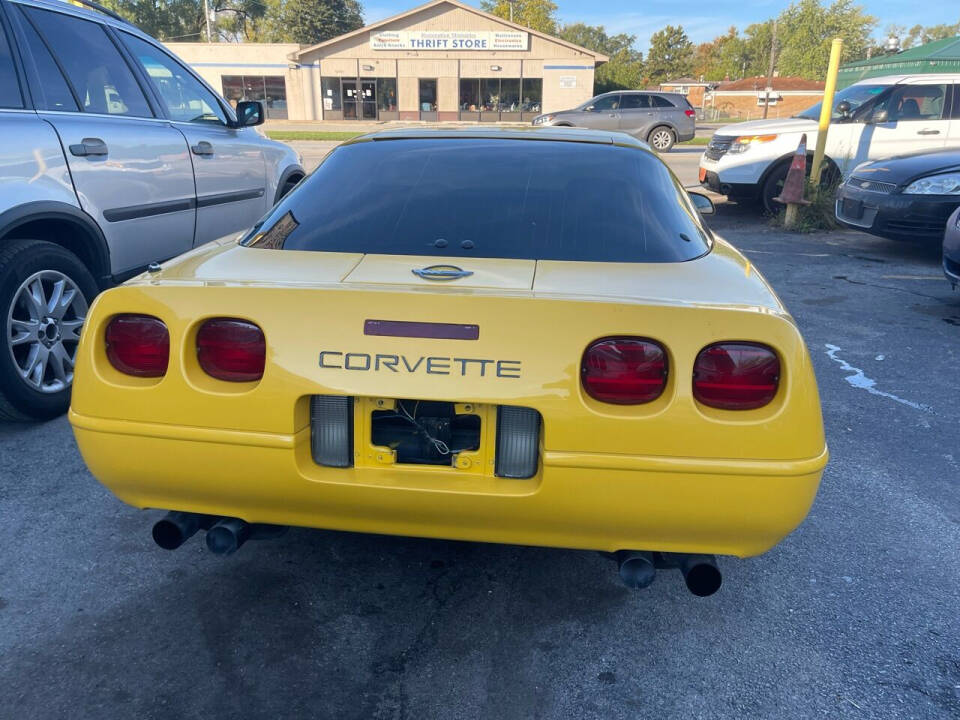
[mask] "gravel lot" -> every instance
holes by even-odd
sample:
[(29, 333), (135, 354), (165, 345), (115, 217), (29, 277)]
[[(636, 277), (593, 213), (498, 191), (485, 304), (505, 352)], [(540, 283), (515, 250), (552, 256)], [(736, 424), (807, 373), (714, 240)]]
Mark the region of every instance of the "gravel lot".
[(613, 564), (594, 553), (294, 530), (281, 539), (249, 544), (224, 560), (207, 553), (199, 536), (172, 554), (155, 547), (148, 532), (157, 513), (126, 508), (93, 480), (82, 465), (65, 418), (38, 426), (0, 426), (0, 547), (0, 716), (7, 718), (412, 718), (955, 718), (960, 716), (960, 391), (960, 297), (941, 276), (937, 254), (849, 232), (802, 236), (781, 234), (732, 205), (722, 207), (712, 224), (756, 263), (785, 300), (804, 332), (818, 374), (832, 459), (810, 518), (782, 544), (761, 558), (721, 561), (725, 583), (718, 595), (702, 600), (687, 594), (678, 573), (662, 572), (650, 590), (633, 593), (619, 584)]

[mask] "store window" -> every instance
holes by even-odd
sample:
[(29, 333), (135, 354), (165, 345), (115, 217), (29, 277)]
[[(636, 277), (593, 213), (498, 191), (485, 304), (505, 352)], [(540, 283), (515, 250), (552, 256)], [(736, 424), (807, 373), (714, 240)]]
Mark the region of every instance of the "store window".
[(522, 94), (521, 111), (524, 113), (539, 114), (542, 110), (542, 84), (543, 82), (541, 78), (524, 78), (522, 81)]
[(341, 111), (342, 107), (340, 97), (340, 77), (322, 77), (321, 80), (322, 103), (324, 111)]
[(226, 75), (221, 77), (224, 96), (234, 108), (241, 101), (261, 101), (264, 105), (267, 119), (284, 119), (288, 118), (285, 79), (281, 76), (259, 76), (255, 75), (233, 76)]
[(398, 111), (397, 92), (397, 83), (396, 78), (378, 78), (376, 81), (376, 92), (378, 109), (380, 113), (393, 113)]
[[(460, 79), (460, 106), (461, 119), (477, 119), (489, 121), (506, 120), (521, 120), (521, 112), (538, 112), (542, 90), (542, 80), (523, 80), (516, 78), (485, 78), (481, 79)], [(534, 97), (531, 101), (525, 100), (523, 90)], [(525, 105), (538, 107), (537, 111), (523, 109)]]
[(460, 82), (459, 108), (461, 112), (467, 112), (474, 113), (479, 112), (481, 108), (480, 97), (480, 80), (476, 79), (462, 78)]

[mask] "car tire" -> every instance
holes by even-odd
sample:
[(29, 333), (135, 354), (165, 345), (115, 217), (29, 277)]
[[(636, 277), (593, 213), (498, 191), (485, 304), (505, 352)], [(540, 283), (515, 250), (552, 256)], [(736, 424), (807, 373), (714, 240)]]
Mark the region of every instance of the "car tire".
[(647, 135), (647, 142), (657, 153), (665, 153), (670, 151), (676, 142), (676, 135), (669, 127), (663, 126), (657, 126)]
[[(791, 158), (782, 161), (771, 171), (763, 183), (760, 198), (764, 211), (772, 215), (776, 214), (785, 209), (785, 205), (774, 201), (774, 198), (779, 197), (793, 158)], [(839, 172), (836, 166), (826, 158), (821, 171), (820, 188), (828, 187), (839, 180)], [(812, 160), (808, 157), (806, 168), (806, 176), (809, 180), (812, 168)]]
[(80, 333), (90, 304), (99, 290), (91, 273), (75, 255), (56, 244), (38, 240), (14, 240), (0, 248), (0, 421), (48, 420), (62, 414), (69, 408), (74, 365)]

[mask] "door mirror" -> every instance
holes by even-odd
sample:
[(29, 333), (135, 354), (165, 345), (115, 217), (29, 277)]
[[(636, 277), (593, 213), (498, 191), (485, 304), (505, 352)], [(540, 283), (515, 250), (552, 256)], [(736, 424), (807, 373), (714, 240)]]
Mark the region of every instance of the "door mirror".
[(243, 101), (238, 103), (236, 108), (237, 120), (235, 127), (239, 128), (259, 125), (263, 123), (265, 119), (265, 114), (263, 104), (258, 101)]
[(868, 119), (869, 124), (882, 124), (889, 121), (889, 114), (887, 110), (883, 108), (879, 108), (872, 112)]
[(836, 109), (837, 111), (843, 119), (849, 119), (851, 111), (851, 106), (849, 102), (844, 100), (837, 104)]
[(595, 110), (595, 106), (591, 104), (591, 105), (586, 106), (583, 110), (585, 112), (594, 112)]
[(706, 196), (696, 192), (687, 192), (694, 205), (701, 215), (710, 215), (715, 214), (715, 204)]

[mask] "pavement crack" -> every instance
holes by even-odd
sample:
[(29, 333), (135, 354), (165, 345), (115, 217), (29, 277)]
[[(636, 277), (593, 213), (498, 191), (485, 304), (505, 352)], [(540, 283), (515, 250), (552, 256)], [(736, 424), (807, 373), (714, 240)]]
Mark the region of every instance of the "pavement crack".
[(896, 291), (905, 293), (937, 301), (946, 304), (946, 301), (942, 298), (937, 296), (897, 287), (864, 281), (854, 280), (845, 275), (834, 275), (833, 279), (845, 281), (852, 284)]

